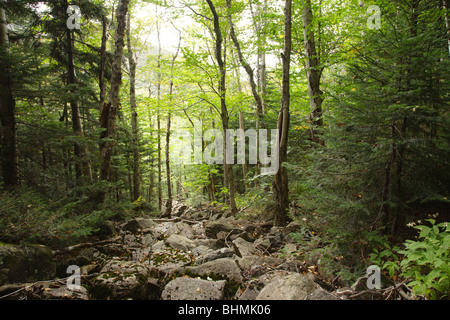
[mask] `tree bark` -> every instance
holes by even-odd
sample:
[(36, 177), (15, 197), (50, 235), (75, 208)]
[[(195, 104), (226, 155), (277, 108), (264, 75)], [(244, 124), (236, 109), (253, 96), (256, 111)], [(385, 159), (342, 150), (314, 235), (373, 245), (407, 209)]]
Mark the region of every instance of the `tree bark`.
[[(105, 138), (100, 147), (101, 162), (100, 167), (100, 179), (106, 181), (108, 178), (110, 170), (111, 158), (115, 144), (116, 124), (117, 112), (120, 107), (120, 99), (119, 94), (122, 81), (122, 61), (124, 46), (124, 41), (126, 22), (126, 18), (128, 10), (129, 0), (119, 0), (117, 11), (117, 26), (115, 38), (115, 44), (114, 59), (112, 67), (111, 86), (109, 98), (109, 101), (103, 108), (100, 121), (101, 127), (105, 129), (102, 133), (101, 138)], [(103, 203), (105, 198), (106, 192), (105, 190), (100, 190), (97, 195), (97, 199), (99, 203)]]
[[(72, 95), (70, 98), (70, 103), (72, 115), (72, 125), (74, 134), (81, 139), (84, 136), (81, 122), (81, 118), (80, 114), (79, 105), (74, 96), (74, 88), (73, 88), (76, 84), (76, 79), (74, 62), (73, 45), (72, 31), (67, 28), (66, 34), (67, 40), (68, 84), (71, 86), (70, 91)], [(79, 141), (74, 143), (75, 164), (75, 168), (77, 180), (83, 176), (87, 183), (91, 180), (91, 172), (87, 154), (87, 149)]]
[[(166, 165), (167, 187), (167, 191), (168, 197), (166, 211), (166, 215), (171, 216), (172, 202), (172, 188), (171, 179), (170, 156), (170, 141), (171, 119), (171, 113), (169, 109), (167, 121), (166, 138), (166, 148), (165, 152), (166, 160)], [(173, 85), (174, 87), (173, 78), (173, 74), (175, 62), (177, 58), (181, 44), (181, 35), (180, 33), (179, 43), (176, 52), (172, 58), (171, 73), (171, 77), (169, 85), (169, 97), (171, 103), (173, 99)]]
[(0, 0), (0, 87), (0, 115), (1, 129), (0, 133), (1, 151), (1, 165), (3, 181), (5, 187), (10, 188), (19, 185), (17, 140), (16, 133), (16, 124), (15, 101), (12, 90), (12, 84), (9, 57), (9, 39), (7, 29), (6, 13), (4, 9), (5, 1)]
[(228, 183), (224, 185), (229, 187), (229, 197), (230, 207), (233, 214), (237, 213), (237, 209), (235, 201), (235, 194), (234, 177), (232, 168), (232, 164), (228, 164), (226, 160), (226, 146), (228, 142), (226, 138), (226, 131), (229, 127), (228, 123), (229, 119), (226, 103), (226, 85), (225, 87), (226, 73), (225, 63), (222, 54), (222, 47), (223, 41), (222, 32), (220, 28), (219, 16), (211, 0), (206, 0), (213, 15), (214, 30), (215, 36), (215, 52), (216, 58), (219, 68), (220, 78), (218, 87), (220, 96), (221, 106), (221, 112), (222, 126), (224, 141), (224, 169), (225, 170)]
[(127, 26), (127, 41), (128, 57), (130, 72), (130, 107), (132, 115), (131, 116), (132, 137), (133, 153), (133, 175), (132, 179), (133, 183), (132, 201), (138, 200), (140, 196), (140, 162), (139, 147), (138, 126), (137, 117), (138, 119), (136, 100), (135, 80), (136, 78), (136, 63), (131, 43), (131, 29), (130, 25), (131, 20), (130, 13), (128, 13)]
[(446, 25), (447, 31), (448, 47), (449, 53), (450, 55), (450, 24), (449, 11), (450, 9), (449, 0), (443, 0), (443, 4), (444, 8)]
[(289, 119), (290, 115), (289, 111), (290, 103), (290, 65), (291, 55), (292, 37), (291, 33), (292, 23), (291, 19), (292, 13), (292, 0), (285, 0), (285, 19), (284, 52), (282, 55), (282, 61), (283, 65), (282, 70), (282, 91), (281, 108), (278, 120), (279, 142), (279, 170), (275, 175), (274, 186), (276, 199), (275, 220), (275, 225), (280, 226), (286, 225), (287, 221), (287, 212), (289, 205), (289, 192), (287, 171), (282, 164), (287, 161), (287, 149), (289, 126)]
[(229, 11), (228, 18), (229, 23), (230, 27), (230, 36), (233, 41), (237, 51), (239, 61), (249, 77), (252, 93), (256, 104), (259, 123), (262, 124), (263, 106), (261, 97), (258, 92), (258, 88), (254, 78), (254, 73), (252, 69), (248, 63), (243, 56), (240, 45), (235, 32), (231, 14), (231, 0), (227, 0), (227, 7)]
[(308, 84), (308, 90), (310, 101), (310, 120), (313, 126), (313, 128), (311, 132), (313, 141), (320, 142), (316, 135), (315, 128), (323, 126), (322, 111), (323, 93), (320, 89), (321, 70), (316, 48), (314, 32), (312, 28), (313, 14), (311, 7), (311, 0), (305, 0), (302, 13), (305, 43), (305, 50), (307, 58), (306, 61), (306, 68)]
[(106, 55), (106, 48), (108, 36), (107, 29), (107, 24), (106, 17), (102, 15), (102, 36), (100, 54), (100, 66), (99, 77), (100, 99), (100, 112), (101, 112), (105, 103), (106, 99), (106, 86), (105, 77)]

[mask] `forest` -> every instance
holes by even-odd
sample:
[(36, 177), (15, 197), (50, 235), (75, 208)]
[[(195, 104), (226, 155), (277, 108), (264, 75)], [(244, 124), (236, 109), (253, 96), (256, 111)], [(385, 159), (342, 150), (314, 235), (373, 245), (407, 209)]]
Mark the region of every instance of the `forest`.
[[(278, 288), (289, 279), (309, 274), (321, 287), (321, 298), (447, 300), (450, 296), (450, 2), (446, 0), (33, 0), (0, 0), (0, 297), (36, 298), (54, 291), (56, 286), (43, 288), (28, 283), (66, 277), (67, 260), (79, 267), (90, 299), (142, 299), (142, 295), (156, 299), (188, 299), (201, 291), (207, 299), (242, 299), (253, 295), (259, 299), (304, 299), (288, 288), (277, 296), (268, 291), (275, 281), (262, 280), (268, 271), (276, 273)], [(27, 274), (31, 261), (26, 248), (37, 248), (36, 257), (48, 248), (56, 273), (41, 272), (38, 277), (19, 278), (16, 273)], [(127, 294), (103, 275), (129, 274), (124, 265), (131, 259), (142, 269), (145, 261), (151, 268), (139, 271), (137, 285)], [(214, 278), (211, 272), (200, 279), (191, 275), (214, 262), (229, 263), (234, 258), (241, 271)], [(368, 266), (377, 266), (382, 285), (357, 291), (353, 283), (368, 276)], [(84, 269), (78, 255), (82, 249), (97, 250), (95, 268)], [(101, 256), (115, 245), (122, 262), (120, 268)], [(170, 287), (172, 282), (191, 280), (185, 296)], [(243, 267), (249, 254), (266, 262)], [(184, 269), (184, 276), (177, 278), (169, 263)], [(210, 239), (223, 243), (200, 253)], [(169, 253), (180, 260), (166, 263)], [(207, 233), (196, 233), (196, 225)]]

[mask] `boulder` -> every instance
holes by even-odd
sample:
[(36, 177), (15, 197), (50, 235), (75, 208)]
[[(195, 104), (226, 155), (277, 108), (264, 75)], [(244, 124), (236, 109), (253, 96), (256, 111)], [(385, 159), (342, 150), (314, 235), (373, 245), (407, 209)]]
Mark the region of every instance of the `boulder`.
[(162, 293), (162, 299), (165, 300), (220, 300), (224, 299), (224, 292), (226, 281), (222, 280), (218, 281), (213, 281), (191, 278), (179, 277), (169, 282), (165, 287)]
[(310, 294), (309, 293), (305, 299), (306, 300), (339, 300), (337, 297), (328, 292), (321, 288), (318, 288)]
[(97, 223), (94, 226), (97, 230), (92, 234), (98, 237), (102, 240), (110, 238), (116, 236), (117, 234), (115, 227), (113, 222), (108, 220), (103, 220)]
[(253, 243), (247, 241), (240, 237), (239, 237), (232, 241), (233, 243), (237, 248), (238, 249), (241, 256), (246, 256), (258, 254), (259, 250), (257, 250)]
[(192, 263), (192, 258), (190, 254), (184, 250), (176, 249), (172, 247), (168, 246), (161, 241), (152, 246), (152, 250), (149, 256), (149, 266), (158, 270), (158, 272), (165, 274), (175, 269), (181, 268)]
[(208, 238), (217, 238), (217, 233), (222, 232), (228, 233), (235, 229), (239, 229), (237, 227), (230, 222), (230, 220), (226, 219), (221, 219), (217, 220), (208, 222), (205, 228), (205, 233)]
[(33, 244), (27, 244), (22, 246), (0, 243), (0, 286), (6, 283), (35, 282), (41, 280), (49, 280), (54, 278), (56, 274), (56, 264), (52, 261), (53, 257), (53, 253), (51, 249), (43, 245)]
[(234, 249), (224, 247), (224, 248), (219, 249), (211, 252), (207, 252), (207, 253), (196, 258), (195, 263), (197, 265), (216, 260), (221, 258), (232, 257), (234, 253)]
[(237, 261), (242, 270), (244, 270), (248, 275), (253, 277), (260, 276), (265, 273), (273, 269), (273, 267), (280, 265), (284, 261), (278, 258), (270, 256), (244, 256)]
[(66, 286), (62, 286), (56, 288), (52, 287), (48, 287), (44, 289), (42, 295), (43, 299), (48, 300), (89, 300), (88, 293), (87, 289), (81, 285), (79, 289), (70, 289)]
[(240, 268), (234, 260), (230, 258), (221, 258), (196, 266), (190, 266), (185, 268), (184, 271), (186, 273), (202, 276), (219, 276), (220, 279), (228, 279), (233, 280), (239, 282), (243, 281)]
[(157, 299), (160, 293), (160, 289), (157, 283), (157, 280), (149, 277), (149, 269), (144, 265), (132, 261), (110, 260), (103, 268), (100, 275), (93, 280), (88, 291), (91, 298), (100, 300), (109, 299), (115, 300), (126, 299), (131, 299), (144, 300), (152, 298), (153, 299)]
[(256, 300), (304, 300), (317, 289), (320, 288), (319, 287), (308, 274), (292, 273), (286, 276), (282, 277), (267, 284), (261, 291), (257, 296)]
[(121, 229), (126, 231), (130, 231), (132, 233), (138, 233), (142, 231), (143, 229), (147, 229), (152, 228), (156, 226), (156, 224), (152, 219), (140, 218), (137, 218), (127, 221), (121, 225)]
[(175, 234), (171, 234), (165, 241), (165, 244), (175, 249), (187, 251), (189, 251), (193, 250), (196, 246), (194, 241), (184, 236), (179, 235)]

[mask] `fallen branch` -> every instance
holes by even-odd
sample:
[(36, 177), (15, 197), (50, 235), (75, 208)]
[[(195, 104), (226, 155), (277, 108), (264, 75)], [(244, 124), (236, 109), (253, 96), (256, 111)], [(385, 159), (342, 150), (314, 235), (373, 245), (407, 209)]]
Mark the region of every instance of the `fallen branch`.
[(91, 247), (93, 246), (105, 244), (115, 242), (121, 239), (120, 235), (116, 237), (111, 239), (95, 242), (83, 243), (71, 246), (59, 250), (53, 251), (54, 255), (58, 255), (62, 254), (81, 248)]

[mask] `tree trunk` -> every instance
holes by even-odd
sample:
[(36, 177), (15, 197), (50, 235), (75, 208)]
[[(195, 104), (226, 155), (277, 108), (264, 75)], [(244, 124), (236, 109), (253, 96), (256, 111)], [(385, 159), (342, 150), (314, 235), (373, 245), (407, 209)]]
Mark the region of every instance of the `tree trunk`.
[[(117, 112), (120, 107), (120, 99), (119, 94), (122, 81), (122, 61), (124, 46), (124, 39), (129, 0), (119, 0), (117, 11), (117, 26), (115, 38), (115, 44), (114, 59), (112, 67), (111, 85), (109, 101), (103, 108), (100, 121), (101, 128), (107, 129), (102, 133), (101, 138), (105, 138), (106, 141), (101, 142), (100, 153), (101, 157), (100, 172), (100, 179), (106, 181), (108, 178), (110, 170), (111, 159), (115, 143), (116, 125)], [(99, 203), (103, 203), (105, 198), (106, 192), (105, 190), (100, 190), (97, 195), (97, 200)]]
[(450, 24), (449, 11), (450, 9), (449, 0), (443, 0), (443, 4), (444, 8), (446, 25), (447, 31), (448, 47), (449, 53), (450, 55)]
[(228, 128), (228, 123), (229, 117), (225, 99), (226, 95), (226, 85), (225, 87), (226, 73), (225, 63), (222, 54), (222, 45), (223, 41), (221, 29), (220, 28), (219, 17), (215, 8), (211, 0), (207, 0), (210, 10), (213, 15), (214, 30), (216, 41), (215, 52), (216, 58), (219, 68), (220, 78), (218, 87), (220, 96), (221, 106), (221, 112), (222, 126), (224, 141), (224, 171), (226, 172), (225, 176), (227, 177), (228, 184), (224, 185), (229, 187), (229, 197), (230, 207), (233, 214), (237, 213), (237, 209), (235, 201), (235, 192), (234, 179), (232, 167), (232, 164), (228, 164), (226, 160), (226, 146), (228, 142), (226, 138), (226, 131)]
[(310, 0), (305, 0), (302, 13), (305, 43), (306, 61), (306, 68), (308, 84), (308, 90), (310, 101), (310, 120), (313, 126), (311, 133), (313, 141), (320, 142), (316, 135), (315, 128), (323, 126), (322, 111), (323, 93), (320, 89), (321, 69), (319, 69), (320, 62), (317, 55), (314, 33), (312, 28), (313, 16)]
[(0, 64), (0, 115), (1, 129), (0, 133), (1, 151), (1, 166), (4, 186), (8, 188), (17, 186), (19, 183), (16, 126), (15, 101), (12, 90), (12, 83), (10, 73), (9, 50), (9, 39), (7, 31), (7, 24), (5, 11), (4, 9), (5, 1), (0, 0), (0, 55), (1, 59)]
[(101, 112), (104, 106), (106, 99), (106, 85), (105, 78), (106, 54), (106, 48), (108, 36), (107, 29), (107, 24), (106, 17), (102, 15), (102, 36), (100, 54), (100, 66), (99, 77), (100, 99), (100, 112)]
[(135, 88), (136, 68), (136, 64), (131, 44), (131, 40), (130, 36), (131, 30), (130, 24), (131, 20), (130, 13), (128, 13), (127, 34), (127, 42), (128, 56), (130, 72), (130, 107), (132, 115), (131, 120), (132, 134), (133, 156), (133, 178), (132, 201), (138, 200), (140, 196), (140, 163), (139, 146), (137, 114), (136, 95)]
[[(242, 164), (243, 174), (244, 190), (246, 190), (247, 186), (247, 182), (248, 166), (247, 159), (245, 156), (243, 166)], [(242, 111), (240, 111), (239, 114), (239, 123), (242, 134), (243, 133), (245, 132), (244, 115)], [(240, 139), (243, 141), (244, 141), (245, 137), (245, 133)]]
[[(75, 68), (74, 64), (73, 47), (72, 31), (67, 28), (66, 35), (67, 35), (68, 75), (68, 83), (71, 88), (69, 89), (72, 95), (70, 98), (70, 103), (72, 115), (72, 125), (74, 134), (81, 139), (84, 136), (81, 122), (81, 118), (80, 114), (79, 105), (74, 96), (74, 87), (76, 84)], [(75, 142), (74, 145), (75, 162), (75, 166), (76, 176), (77, 180), (83, 176), (87, 183), (91, 180), (91, 172), (88, 159), (86, 147), (79, 142)]]
[[(165, 152), (166, 160), (166, 165), (167, 187), (167, 191), (168, 197), (166, 211), (166, 215), (171, 216), (172, 202), (172, 189), (171, 180), (170, 157), (170, 141), (171, 119), (171, 113), (169, 109), (167, 121), (166, 138), (166, 148)], [(172, 58), (171, 73), (171, 77), (169, 85), (169, 97), (171, 103), (173, 99), (173, 85), (174, 87), (173, 78), (173, 74), (175, 62), (177, 58), (181, 44), (181, 35), (180, 33), (179, 43), (176, 52)]]
[(257, 85), (254, 78), (254, 73), (252, 69), (243, 56), (240, 46), (240, 44), (235, 33), (235, 32), (232, 20), (231, 11), (231, 0), (227, 0), (227, 7), (229, 11), (228, 18), (229, 23), (230, 27), (230, 36), (233, 41), (237, 51), (239, 61), (249, 77), (252, 93), (256, 104), (257, 110), (258, 119), (261, 125), (262, 121), (263, 109), (262, 100), (258, 92)]
[(162, 166), (161, 155), (161, 136), (160, 132), (161, 128), (160, 110), (161, 82), (161, 65), (162, 51), (160, 37), (160, 26), (158, 21), (157, 24), (157, 29), (158, 47), (159, 49), (157, 61), (157, 67), (158, 71), (157, 78), (157, 133), (158, 158), (158, 164), (157, 162), (158, 170), (158, 207), (160, 213), (162, 209), (162, 171), (161, 164)]
[(278, 119), (279, 141), (279, 170), (275, 175), (274, 186), (276, 198), (275, 223), (278, 226), (282, 226), (286, 225), (289, 202), (289, 194), (287, 170), (281, 165), (287, 161), (287, 149), (289, 125), (290, 90), (290, 71), (291, 49), (292, 42), (291, 31), (292, 23), (291, 19), (292, 11), (292, 0), (285, 0), (285, 24), (284, 47), (284, 52), (282, 55), (282, 61), (283, 65), (282, 70), (282, 91), (281, 108)]

